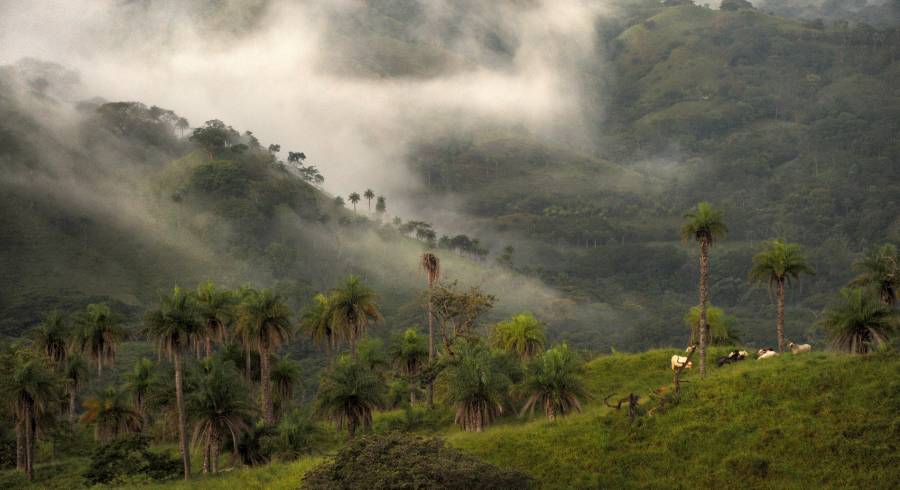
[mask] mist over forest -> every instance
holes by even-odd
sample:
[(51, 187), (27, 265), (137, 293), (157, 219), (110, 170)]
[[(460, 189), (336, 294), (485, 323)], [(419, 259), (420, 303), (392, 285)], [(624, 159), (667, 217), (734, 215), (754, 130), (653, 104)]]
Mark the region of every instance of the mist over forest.
[[(707, 341), (711, 355), (778, 350), (790, 361), (789, 341), (816, 351), (808, 364), (841, 362), (818, 351), (877, 352), (896, 344), (896, 246), (900, 241), (900, 3), (895, 0), (496, 0), (196, 0), (0, 1), (0, 348), (0, 375), (35, 356), (35, 339), (52, 317), (74, 333), (103, 306), (121, 329), (121, 346), (92, 356), (85, 341), (69, 340), (101, 374), (66, 393), (70, 422), (98, 390), (126, 384), (142, 360), (176, 370), (155, 347), (152, 316), (184, 298), (219, 292), (233, 302), (219, 333), (198, 335), (185, 348), (188, 387), (207, 386), (218, 368), (241, 377), (259, 408), (240, 414), (242, 437), (272, 438), (259, 460), (289, 461), (301, 454), (333, 454), (345, 420), (318, 405), (340, 369), (368, 369), (385, 386), (375, 405), (394, 421), (360, 419), (360, 429), (440, 432), (455, 423), (463, 433), (483, 431), (491, 421), (548, 409), (524, 395), (548, 355), (588, 378), (588, 386), (562, 401), (560, 417), (593, 394), (590, 411), (611, 408), (599, 390), (642, 390), (645, 411), (678, 403), (656, 388), (675, 373), (677, 391), (683, 365), (658, 373), (639, 363), (640, 358), (668, 365), (669, 355), (697, 345), (705, 377)], [(551, 462), (532, 472), (518, 454), (492, 451), (484, 441), (451, 436), (449, 444), (499, 466), (481, 469), (500, 488), (526, 480), (543, 487), (620, 486), (636, 481), (632, 472), (560, 475)], [(127, 432), (149, 436), (140, 452), (175, 443), (174, 390), (149, 416), (143, 404), (132, 407), (143, 420), (94, 434), (101, 449)], [(486, 413), (456, 412), (461, 358), (505, 376)], [(283, 340), (236, 341), (246, 307), (267, 297), (288, 312)], [(886, 316), (884, 333), (853, 344), (829, 320), (852, 297)], [(786, 475), (779, 463), (740, 459), (717, 476), (743, 472), (756, 484)], [(263, 393), (269, 358), (297, 379), (278, 396)], [(218, 450), (257, 465), (221, 434), (206, 435), (204, 474)], [(333, 306), (341, 294), (371, 298), (375, 313), (360, 306), (341, 323)], [(390, 357), (430, 336), (437, 348), (409, 365)], [(10, 455), (26, 446), (24, 416), (11, 410), (9, 439)], [(759, 272), (774, 250), (796, 259), (793, 272)], [(76, 436), (51, 436), (49, 430), (33, 437), (65, 452)], [(619, 361), (635, 368), (630, 383), (604, 378)], [(860, 486), (897, 477), (889, 473), (851, 479)], [(323, 472), (312, 472), (309, 488), (329, 488)], [(524, 336), (519, 352), (503, 331)], [(284, 443), (299, 432), (323, 436)], [(259, 420), (271, 434), (249, 430)], [(893, 356), (877, 369), (897, 368)], [(359, 486), (379, 486), (355, 474)], [(336, 422), (321, 434), (310, 427)], [(717, 486), (710, 475), (699, 487)]]

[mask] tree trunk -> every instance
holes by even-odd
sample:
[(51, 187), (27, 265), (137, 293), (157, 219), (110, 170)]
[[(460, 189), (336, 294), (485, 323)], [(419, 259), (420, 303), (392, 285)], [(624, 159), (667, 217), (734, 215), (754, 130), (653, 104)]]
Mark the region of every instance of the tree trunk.
[(701, 379), (705, 378), (706, 370), (706, 344), (708, 336), (708, 328), (706, 312), (707, 298), (708, 295), (707, 286), (709, 263), (709, 243), (706, 239), (701, 239), (700, 264), (700, 279), (699, 298), (700, 302), (699, 307), (700, 311), (699, 316), (699, 341), (700, 363), (699, 370)]
[(183, 388), (183, 378), (181, 354), (177, 349), (174, 353), (175, 381), (176, 395), (176, 403), (178, 422), (179, 440), (179, 444), (183, 465), (184, 480), (189, 480), (191, 476), (191, 464), (187, 436), (186, 418)]
[[(428, 349), (429, 355), (429, 364), (432, 365), (434, 358), (434, 330), (433, 326), (432, 295), (432, 284), (429, 280), (428, 289), (428, 297), (427, 314), (429, 337)], [(434, 408), (434, 382), (433, 379), (429, 381), (427, 389), (427, 401), (429, 409)]]
[(211, 447), (210, 452), (210, 469), (211, 473), (216, 474), (218, 471), (219, 447), (219, 440), (217, 432), (214, 431), (210, 443)]
[(208, 474), (210, 470), (211, 452), (211, 434), (208, 432), (204, 446), (204, 456), (202, 468), (202, 474)]
[(212, 354), (212, 342), (211, 338), (208, 334), (205, 338), (205, 350), (206, 358), (210, 358)]
[(25, 472), (26, 467), (25, 462), (25, 444), (24, 425), (24, 421), (20, 420), (15, 423), (16, 445), (16, 467), (18, 471)]
[(102, 362), (102, 357), (98, 357), (98, 378), (101, 378), (102, 376), (102, 367), (103, 369)]
[(68, 416), (68, 420), (71, 426), (75, 424), (76, 399), (76, 391), (73, 386), (69, 391), (68, 396), (69, 394)]
[(33, 421), (31, 413), (31, 407), (29, 403), (26, 403), (24, 412), (25, 432), (25, 470), (28, 481), (33, 481), (33, 432)]
[(779, 353), (783, 353), (784, 347), (784, 321), (785, 299), (785, 283), (784, 279), (779, 279), (778, 284), (778, 297), (777, 314), (776, 329)]
[(347, 428), (348, 426), (348, 435), (350, 440), (354, 439), (356, 430), (356, 425), (354, 419), (351, 417), (348, 421)]
[(547, 418), (550, 422), (555, 421), (556, 416), (554, 407), (553, 407), (552, 403), (548, 403), (546, 412)]
[(274, 424), (274, 416), (270, 385), (270, 372), (268, 351), (268, 347), (264, 342), (260, 342), (259, 350), (260, 358), (260, 383), (262, 402), (263, 405), (262, 410), (263, 418), (266, 424)]
[(248, 382), (252, 382), (252, 363), (251, 354), (249, 348), (245, 347), (245, 375)]

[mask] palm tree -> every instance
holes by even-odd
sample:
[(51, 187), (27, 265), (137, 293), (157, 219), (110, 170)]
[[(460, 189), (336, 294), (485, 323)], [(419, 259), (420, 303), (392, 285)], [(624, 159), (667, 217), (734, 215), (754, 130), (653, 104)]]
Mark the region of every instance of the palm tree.
[(85, 313), (78, 320), (79, 327), (74, 339), (75, 347), (82, 352), (86, 351), (92, 360), (97, 363), (98, 377), (102, 377), (102, 371), (104, 364), (110, 365), (114, 363), (118, 344), (127, 337), (127, 332), (122, 325), (119, 316), (112, 313), (108, 305), (104, 304), (89, 304)]
[(229, 291), (217, 288), (209, 281), (198, 286), (194, 295), (205, 329), (204, 337), (206, 358), (210, 357), (212, 353), (212, 341), (214, 337), (219, 343), (224, 340), (226, 335), (226, 329), (233, 315), (234, 295)]
[(301, 374), (300, 364), (290, 358), (288, 354), (281, 356), (274, 356), (270, 376), (270, 380), (274, 389), (275, 399), (277, 401), (280, 413), (285, 411), (293, 399), (294, 387), (300, 382)]
[(426, 341), (415, 328), (409, 328), (400, 334), (395, 336), (389, 347), (389, 356), (395, 368), (399, 371), (401, 375), (407, 378), (409, 387), (409, 400), (411, 405), (416, 404), (416, 394), (419, 374), (426, 363), (428, 355)]
[[(710, 305), (707, 307), (707, 314), (708, 336), (706, 340), (707, 345), (734, 345), (740, 341), (736, 331), (732, 326), (734, 318), (726, 314), (723, 309)], [(684, 318), (684, 322), (691, 330), (691, 345), (696, 345), (699, 341), (698, 337), (699, 333), (699, 321), (700, 309), (698, 305), (690, 308)]]
[(801, 273), (814, 274), (813, 268), (807, 264), (806, 259), (803, 255), (799, 244), (787, 243), (781, 239), (775, 239), (765, 243), (765, 249), (753, 257), (753, 266), (750, 273), (750, 278), (755, 281), (767, 281), (770, 289), (775, 291), (777, 295), (777, 309), (776, 330), (779, 352), (784, 352), (784, 326), (785, 286), (792, 279), (798, 279)]
[(328, 418), (335, 422), (340, 431), (346, 426), (349, 438), (353, 439), (358, 429), (369, 430), (372, 425), (372, 412), (383, 403), (384, 384), (374, 373), (355, 359), (341, 355), (327, 372), (322, 376), (316, 398), (316, 409), (319, 414)]
[(62, 372), (63, 379), (68, 398), (68, 419), (70, 424), (74, 424), (76, 419), (76, 400), (77, 394), (81, 386), (87, 381), (89, 374), (88, 366), (83, 357), (76, 353), (68, 356), (65, 367)]
[(371, 213), (371, 200), (375, 198), (375, 194), (372, 189), (366, 189), (366, 190), (363, 195), (367, 201), (368, 203), (368, 211), (370, 215)]
[(308, 334), (317, 347), (327, 350), (335, 348), (339, 339), (336, 331), (332, 329), (332, 314), (329, 298), (325, 295), (320, 293), (315, 296), (312, 303), (303, 310), (299, 327), (300, 330)]
[(56, 309), (47, 314), (41, 324), (33, 329), (30, 333), (33, 341), (33, 346), (34, 350), (43, 354), (50, 362), (54, 369), (58, 370), (64, 368), (67, 355), (67, 349), (71, 334), (70, 330), (63, 317)]
[(379, 216), (380, 220), (386, 212), (386, 198), (383, 196), (378, 196), (376, 203), (376, 212)]
[(135, 432), (140, 429), (141, 419), (137, 412), (130, 408), (127, 401), (126, 392), (119, 390), (114, 387), (108, 387), (99, 391), (93, 396), (84, 402), (85, 413), (81, 417), (81, 422), (94, 425), (95, 439), (102, 443), (107, 443), (114, 439), (121, 433)]
[(483, 346), (466, 344), (458, 352), (444, 372), (447, 378), (448, 398), (456, 407), (455, 421), (464, 431), (481, 432), (503, 412), (503, 402), (507, 394), (510, 381), (506, 374), (499, 367), (488, 349)]
[(522, 313), (514, 316), (509, 320), (496, 324), (491, 335), (491, 342), (493, 346), (516, 355), (521, 359), (526, 361), (543, 351), (546, 340), (544, 332), (544, 326), (531, 313)]
[(183, 385), (184, 373), (182, 363), (182, 350), (191, 346), (191, 342), (205, 330), (196, 305), (189, 293), (176, 286), (169, 295), (161, 295), (159, 308), (148, 312), (145, 317), (144, 331), (147, 337), (156, 341), (160, 350), (165, 352), (169, 358), (173, 360), (179, 437), (179, 445), (181, 453), (185, 480), (191, 479), (191, 464), (187, 436), (187, 427)]
[(706, 306), (708, 298), (709, 249), (715, 241), (724, 237), (727, 232), (723, 219), (723, 212), (714, 208), (707, 202), (700, 202), (696, 207), (684, 215), (685, 220), (681, 232), (684, 241), (695, 240), (700, 243), (700, 277), (699, 296), (700, 318), (700, 330), (703, 334), (699, 338), (700, 362), (700, 376), (705, 378), (706, 366), (706, 347), (705, 340), (708, 336), (708, 327), (706, 319)]
[(827, 309), (820, 323), (827, 329), (834, 349), (853, 354), (864, 354), (873, 351), (880, 346), (889, 342), (890, 338), (900, 327), (900, 313), (886, 306), (873, 296), (868, 294), (861, 288), (846, 288), (841, 290), (841, 300)]
[(528, 396), (522, 410), (522, 415), (528, 410), (532, 415), (536, 407), (541, 407), (550, 421), (554, 421), (557, 415), (565, 415), (572, 411), (581, 411), (581, 400), (586, 399), (588, 394), (584, 386), (582, 364), (578, 359), (568, 348), (565, 344), (547, 350), (529, 364), (524, 388)]
[(142, 432), (149, 430), (149, 415), (147, 409), (146, 402), (147, 394), (150, 388), (152, 375), (155, 368), (155, 364), (152, 360), (145, 358), (140, 358), (134, 365), (131, 372), (125, 374), (124, 377), (126, 382), (123, 387), (127, 391), (131, 393), (135, 411), (140, 415)]
[(370, 323), (380, 321), (382, 317), (376, 301), (377, 295), (356, 276), (349, 276), (342, 285), (333, 291), (330, 298), (331, 315), (331, 329), (349, 341), (352, 353), (356, 355), (356, 343), (365, 333)]
[(356, 208), (357, 204), (361, 199), (360, 194), (356, 192), (352, 192), (348, 197), (349, 202), (350, 201), (353, 206), (354, 213), (356, 212)]
[(861, 273), (849, 285), (854, 286), (864, 286), (873, 285), (878, 289), (881, 302), (890, 307), (894, 307), (897, 301), (898, 287), (900, 287), (900, 253), (894, 244), (885, 244), (854, 263), (855, 268)]
[(242, 434), (249, 428), (245, 421), (251, 419), (256, 412), (252, 402), (247, 396), (248, 390), (240, 380), (240, 376), (232, 363), (223, 361), (217, 356), (210, 359), (207, 374), (188, 398), (188, 407), (193, 419), (192, 441), (194, 445), (204, 445), (204, 456), (203, 473), (218, 472), (219, 449), (221, 441), (230, 439), (235, 453), (238, 454), (238, 443)]
[(263, 419), (268, 424), (274, 424), (275, 420), (271, 393), (270, 376), (270, 362), (269, 353), (277, 349), (288, 340), (291, 333), (291, 310), (280, 296), (268, 289), (264, 289), (247, 295), (239, 306), (236, 327), (236, 333), (245, 341), (245, 348), (254, 348), (258, 351), (260, 358), (260, 381)]
[(5, 400), (13, 405), (16, 421), (16, 430), (20, 435), (23, 431), (25, 436), (16, 438), (25, 446), (17, 449), (17, 453), (23, 454), (23, 468), (29, 481), (33, 481), (34, 447), (35, 443), (34, 436), (36, 432), (35, 422), (39, 417), (56, 399), (56, 384), (52, 373), (46, 369), (40, 359), (34, 359), (27, 355), (18, 354), (14, 357), (11, 374), (4, 377), (0, 386), (0, 394)]
[[(439, 257), (429, 252), (422, 254), (420, 262), (421, 268), (425, 271), (427, 283), (427, 297), (426, 299), (427, 309), (426, 313), (428, 326), (428, 357), (429, 363), (433, 363), (435, 354), (434, 345), (433, 307), (432, 302), (433, 287), (436, 281), (440, 280), (441, 271)], [(434, 403), (433, 399), (434, 389), (434, 384), (432, 380), (428, 385), (428, 406), (433, 407)]]

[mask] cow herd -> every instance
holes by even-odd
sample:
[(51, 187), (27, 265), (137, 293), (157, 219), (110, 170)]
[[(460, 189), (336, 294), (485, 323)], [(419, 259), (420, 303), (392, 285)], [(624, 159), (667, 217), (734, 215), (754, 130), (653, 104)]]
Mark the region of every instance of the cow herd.
[[(738, 350), (733, 350), (727, 356), (719, 357), (716, 361), (717, 367), (722, 367), (727, 364), (732, 364), (747, 359), (749, 355), (748, 351)], [(692, 362), (685, 356), (680, 356), (676, 354), (671, 357), (671, 369), (674, 371), (680, 369), (688, 369), (692, 368)], [(797, 344), (790, 342), (788, 346), (792, 354), (797, 354), (810, 352), (812, 348), (810, 344)], [(777, 351), (771, 348), (764, 348), (757, 351), (757, 360), (767, 359), (779, 355)]]

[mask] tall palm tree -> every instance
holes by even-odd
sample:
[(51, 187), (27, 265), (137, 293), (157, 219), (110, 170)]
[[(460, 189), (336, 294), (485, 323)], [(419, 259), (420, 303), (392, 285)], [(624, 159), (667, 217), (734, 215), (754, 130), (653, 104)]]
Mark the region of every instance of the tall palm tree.
[(58, 370), (64, 368), (68, 350), (67, 348), (70, 341), (71, 332), (63, 316), (56, 309), (47, 314), (42, 322), (30, 332), (33, 343), (34, 350), (43, 354), (50, 362), (54, 369)]
[(332, 313), (331, 322), (332, 329), (348, 340), (350, 344), (352, 353), (356, 354), (356, 343), (365, 333), (369, 325), (374, 322), (380, 321), (382, 317), (376, 301), (377, 297), (373, 290), (369, 288), (356, 276), (349, 276), (344, 283), (331, 293), (330, 304)]
[(86, 384), (89, 374), (88, 364), (80, 354), (75, 353), (69, 355), (62, 373), (64, 384), (68, 397), (68, 419), (70, 424), (74, 424), (76, 420), (76, 402), (77, 394), (82, 385)]
[(125, 374), (124, 377), (126, 382), (123, 388), (131, 394), (134, 407), (140, 417), (142, 431), (147, 431), (149, 427), (149, 415), (147, 409), (146, 402), (147, 394), (150, 388), (153, 372), (155, 368), (155, 364), (152, 360), (145, 358), (140, 358), (135, 364), (130, 372)]
[(855, 262), (854, 266), (860, 274), (849, 284), (853, 286), (867, 286), (871, 285), (877, 288), (882, 303), (890, 307), (894, 307), (897, 301), (898, 289), (900, 285), (900, 253), (894, 244), (886, 244), (874, 250), (861, 259)]
[(107, 443), (113, 440), (120, 434), (139, 431), (141, 422), (139, 414), (128, 405), (126, 392), (119, 390), (114, 387), (108, 387), (97, 392), (83, 403), (85, 411), (80, 420), (86, 424), (94, 425), (95, 439), (102, 443)]
[(327, 351), (336, 348), (337, 342), (340, 340), (336, 331), (332, 329), (332, 314), (329, 297), (320, 293), (313, 298), (313, 302), (302, 311), (301, 315), (301, 319), (299, 327), (300, 331), (305, 332), (319, 348), (323, 348)]
[(750, 273), (750, 278), (757, 282), (767, 281), (769, 288), (777, 294), (777, 309), (776, 330), (779, 352), (783, 352), (785, 346), (784, 337), (785, 286), (792, 279), (798, 279), (801, 273), (814, 274), (814, 270), (806, 261), (799, 244), (793, 243), (787, 243), (781, 239), (775, 239), (765, 243), (765, 249), (753, 257), (753, 266)]
[(415, 328), (409, 328), (395, 336), (389, 347), (388, 354), (392, 363), (402, 376), (407, 379), (410, 391), (409, 395), (410, 405), (416, 404), (416, 396), (418, 377), (428, 358), (428, 353), (426, 341)]
[(278, 412), (282, 413), (287, 410), (293, 398), (295, 386), (299, 384), (301, 377), (301, 371), (300, 364), (290, 358), (288, 354), (281, 356), (273, 356), (274, 360), (271, 367), (270, 380), (274, 389), (274, 397), (277, 402), (279, 408)]
[(356, 208), (357, 204), (361, 199), (360, 194), (356, 192), (352, 192), (348, 197), (348, 199), (351, 203), (353, 207), (354, 213), (356, 213)]
[(495, 347), (517, 355), (522, 360), (529, 360), (543, 351), (546, 340), (544, 332), (544, 327), (531, 313), (522, 313), (514, 316), (509, 320), (501, 322), (495, 325), (491, 336), (491, 344)]
[(481, 432), (503, 412), (503, 405), (510, 383), (509, 379), (487, 348), (481, 345), (466, 344), (458, 352), (443, 374), (447, 377), (448, 398), (456, 407), (455, 421), (464, 431)]
[(700, 202), (696, 207), (684, 215), (685, 222), (682, 227), (681, 234), (684, 241), (695, 240), (700, 244), (700, 275), (699, 296), (700, 318), (700, 330), (702, 334), (699, 339), (700, 365), (700, 376), (705, 378), (706, 366), (706, 345), (705, 340), (708, 336), (708, 327), (706, 319), (706, 307), (708, 299), (709, 250), (715, 241), (723, 238), (727, 232), (727, 228), (724, 222), (724, 215), (722, 211), (715, 209), (707, 202)]
[(247, 396), (248, 390), (241, 382), (239, 374), (231, 362), (224, 362), (217, 356), (210, 359), (207, 372), (204, 378), (188, 398), (188, 407), (193, 419), (192, 441), (194, 445), (203, 445), (205, 454), (203, 472), (217, 473), (218, 469), (219, 452), (221, 441), (230, 439), (234, 452), (238, 454), (238, 442), (242, 434), (248, 430), (247, 420), (251, 419), (256, 412), (252, 402)]
[(212, 353), (212, 341), (222, 342), (225, 338), (227, 327), (233, 317), (234, 303), (234, 295), (230, 291), (218, 288), (210, 281), (198, 286), (194, 295), (205, 329), (203, 336), (206, 358), (210, 357)]
[(841, 290), (841, 297), (840, 301), (828, 308), (820, 322), (828, 331), (833, 347), (838, 350), (853, 354), (863, 354), (874, 351), (880, 346), (889, 342), (891, 337), (900, 327), (900, 313), (888, 307), (861, 288), (846, 288)]
[(246, 342), (245, 348), (254, 348), (258, 351), (260, 358), (260, 381), (263, 419), (268, 424), (274, 424), (275, 420), (271, 394), (270, 371), (270, 361), (269, 354), (277, 349), (289, 339), (291, 332), (291, 310), (281, 297), (268, 289), (263, 290), (247, 295), (239, 306), (235, 332)]
[(366, 189), (363, 195), (364, 196), (368, 203), (368, 211), (370, 215), (371, 213), (371, 201), (375, 198), (375, 194), (372, 189)]
[(364, 365), (351, 357), (341, 356), (322, 377), (316, 397), (316, 412), (336, 422), (339, 431), (346, 426), (349, 438), (353, 439), (358, 429), (367, 430), (372, 427), (372, 412), (383, 403), (384, 386), (380, 378)]
[(575, 354), (571, 352), (565, 343), (548, 350), (534, 360), (529, 364), (524, 388), (528, 396), (522, 410), (522, 415), (527, 411), (533, 414), (536, 407), (541, 407), (550, 421), (554, 421), (557, 415), (565, 415), (572, 411), (581, 411), (581, 401), (589, 397), (584, 385), (582, 365)]
[(24, 446), (16, 451), (23, 454), (23, 469), (29, 481), (33, 480), (34, 447), (35, 443), (34, 437), (36, 432), (35, 422), (44, 411), (56, 400), (57, 388), (55, 379), (50, 371), (46, 369), (41, 359), (34, 359), (27, 355), (18, 354), (14, 358), (11, 372), (0, 383), (0, 394), (5, 401), (12, 404), (16, 418), (16, 429), (20, 435), (23, 431), (25, 436), (16, 438)]
[(161, 295), (159, 307), (146, 313), (144, 321), (144, 332), (147, 337), (156, 341), (159, 349), (167, 354), (174, 364), (174, 372), (179, 439), (179, 445), (183, 463), (184, 479), (189, 481), (191, 474), (191, 463), (187, 435), (187, 427), (184, 394), (184, 373), (182, 363), (182, 351), (190, 347), (193, 340), (203, 333), (204, 327), (196, 305), (190, 294), (176, 286), (169, 294)]
[[(724, 310), (715, 306), (709, 305), (707, 311), (708, 338), (706, 340), (707, 345), (734, 345), (740, 341), (736, 331), (732, 326), (734, 318), (726, 314)], [(691, 330), (691, 345), (696, 345), (699, 341), (699, 325), (700, 309), (698, 305), (690, 308), (688, 313), (684, 316), (684, 322)]]
[[(441, 271), (439, 258), (432, 253), (427, 252), (421, 255), (420, 265), (426, 276), (427, 285), (426, 312), (428, 327), (428, 357), (429, 363), (433, 363), (435, 354), (434, 343), (434, 328), (433, 324), (434, 318), (433, 312), (432, 297), (434, 284), (440, 279)], [(433, 407), (434, 403), (433, 398), (434, 388), (434, 384), (432, 380), (428, 385), (428, 406)]]
[(127, 338), (127, 333), (118, 315), (114, 314), (106, 304), (89, 304), (85, 313), (78, 318), (78, 329), (74, 339), (75, 347), (82, 352), (86, 351), (90, 358), (97, 363), (98, 377), (102, 377), (103, 364), (113, 365), (119, 343)]

